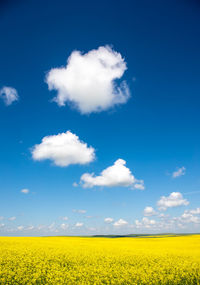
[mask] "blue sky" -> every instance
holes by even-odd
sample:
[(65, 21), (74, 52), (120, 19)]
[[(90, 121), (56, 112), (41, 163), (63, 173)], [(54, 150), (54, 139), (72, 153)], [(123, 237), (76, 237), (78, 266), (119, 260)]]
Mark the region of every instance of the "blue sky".
[[(200, 232), (200, 134), (199, 130), (200, 116), (199, 112), (200, 96), (200, 34), (200, 6), (198, 1), (116, 1), (103, 1), (96, 3), (92, 1), (22, 1), (3, 1), (0, 5), (0, 30), (1, 34), (0, 57), (0, 150), (0, 235), (36, 235), (120, 233), (165, 232)], [(44, 145), (41, 140), (46, 137), (50, 140), (51, 147)], [(119, 168), (111, 168), (118, 159), (122, 160)], [(54, 141), (60, 138), (62, 148)], [(81, 178), (84, 173), (89, 173), (86, 180)], [(115, 61), (116, 65), (110, 66), (111, 61)], [(102, 173), (107, 167), (109, 171)]]

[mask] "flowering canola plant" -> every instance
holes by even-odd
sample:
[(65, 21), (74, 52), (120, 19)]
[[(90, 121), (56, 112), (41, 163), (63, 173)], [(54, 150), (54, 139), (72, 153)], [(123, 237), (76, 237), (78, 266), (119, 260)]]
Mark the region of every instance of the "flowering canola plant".
[(99, 238), (77, 237), (0, 237), (0, 284), (65, 284), (136, 284), (185, 284), (189, 285), (196, 284), (200, 284), (200, 235), (192, 235), (188, 236), (162, 236), (143, 238)]

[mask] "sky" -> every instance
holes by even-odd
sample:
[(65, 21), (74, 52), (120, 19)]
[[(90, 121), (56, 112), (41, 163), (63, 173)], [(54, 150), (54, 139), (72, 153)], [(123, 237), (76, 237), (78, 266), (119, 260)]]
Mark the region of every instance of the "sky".
[(107, 234), (200, 232), (200, 79), (200, 1), (182, 0), (100, 1), (29, 0), (5, 1), (0, 3), (0, 31), (1, 35), (0, 56), (0, 235), (5, 236), (82, 235)]

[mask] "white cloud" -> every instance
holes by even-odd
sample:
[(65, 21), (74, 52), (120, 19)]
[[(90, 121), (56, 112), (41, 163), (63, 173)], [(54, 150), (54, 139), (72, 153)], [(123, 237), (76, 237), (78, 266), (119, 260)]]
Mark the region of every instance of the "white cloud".
[(27, 188), (23, 189), (22, 188), (21, 193), (26, 194), (28, 194), (30, 192), (29, 189), (25, 189)]
[(62, 230), (66, 230), (69, 226), (67, 224), (63, 223), (60, 225), (60, 227)]
[(122, 159), (118, 159), (113, 165), (103, 170), (99, 176), (94, 176), (94, 173), (90, 174), (91, 173), (86, 173), (81, 176), (81, 182), (84, 188), (91, 188), (95, 186), (117, 187), (118, 186), (129, 187), (134, 188), (142, 190), (144, 189), (144, 184), (143, 180), (137, 180), (132, 174), (129, 168), (126, 167), (126, 161)]
[(115, 220), (112, 218), (108, 217), (104, 219), (104, 222), (107, 223), (111, 223)]
[(96, 231), (96, 228), (94, 227), (88, 227), (88, 230), (91, 231)]
[(189, 210), (190, 213), (193, 214), (200, 214), (200, 208), (197, 208), (193, 210)]
[(144, 181), (142, 180), (136, 180), (135, 178), (136, 183), (134, 183), (133, 187), (134, 189), (143, 190), (145, 189), (144, 185)]
[(197, 209), (189, 210), (185, 210), (180, 219), (182, 222), (187, 223), (200, 223), (200, 217), (197, 215), (200, 215), (200, 208), (195, 208)]
[(2, 223), (0, 224), (0, 228), (2, 228), (6, 225), (3, 223)]
[(45, 225), (40, 225), (38, 226), (37, 227), (38, 230), (43, 230), (45, 227)]
[(182, 217), (185, 221), (187, 223), (192, 223), (199, 224), (200, 222), (200, 218), (196, 216), (192, 215), (191, 215), (187, 217), (182, 216)]
[(16, 228), (20, 231), (24, 229), (24, 226), (19, 226)]
[(48, 226), (48, 230), (53, 231), (55, 230), (55, 222), (53, 222)]
[(169, 216), (168, 214), (161, 213), (157, 216), (162, 219), (166, 219), (170, 217)]
[(184, 167), (180, 167), (182, 168), (179, 168), (175, 171), (172, 173), (172, 177), (175, 178), (185, 175), (186, 171), (186, 168)]
[(115, 227), (119, 227), (123, 226), (128, 225), (128, 222), (127, 221), (123, 219), (120, 219), (113, 224)]
[(137, 220), (135, 220), (135, 222), (136, 228), (140, 228), (141, 230), (141, 228), (148, 229), (155, 228), (157, 224), (157, 222), (155, 220), (147, 218), (148, 217), (143, 217), (141, 221)]
[(65, 133), (61, 133), (57, 135), (47, 136), (43, 138), (41, 143), (33, 147), (32, 154), (33, 159), (39, 161), (48, 159), (53, 161), (56, 166), (60, 166), (62, 167), (67, 166), (71, 164), (86, 164), (94, 160), (95, 158), (94, 148), (88, 147), (86, 143), (80, 141), (79, 137), (69, 131)]
[(155, 225), (156, 223), (156, 221), (152, 219), (146, 218), (148, 217), (143, 217), (142, 222), (146, 225)]
[(57, 96), (53, 99), (59, 106), (63, 106), (67, 103), (69, 103), (77, 109), (83, 114), (102, 111), (107, 109), (117, 104), (122, 104), (126, 102), (130, 96), (128, 86), (124, 80), (120, 85), (115, 82), (116, 79), (120, 79), (123, 75), (126, 69), (126, 63), (119, 52), (118, 54), (108, 46), (102, 46), (96, 50), (92, 50), (85, 54), (83, 54), (79, 51), (73, 51), (68, 59), (66, 67), (54, 68), (49, 71), (46, 77), (46, 81), (48, 85), (49, 90), (57, 90)]
[(0, 221), (4, 219), (4, 217), (2, 216), (0, 216)]
[(141, 227), (142, 225), (142, 224), (139, 220), (135, 220), (135, 224), (137, 228)]
[(83, 225), (83, 223), (79, 222), (78, 221), (75, 225), (75, 227), (82, 227)]
[(10, 105), (15, 101), (18, 101), (19, 99), (19, 97), (16, 89), (11, 87), (8, 87), (4, 86), (0, 91), (0, 98), (2, 98), (5, 104), (5, 105), (9, 106)]
[(36, 227), (32, 226), (29, 226), (28, 225), (27, 230), (32, 230)]
[(168, 196), (162, 196), (158, 202), (157, 203), (159, 210), (166, 210), (168, 208), (180, 206), (185, 206), (189, 204), (189, 202), (185, 199), (183, 197), (181, 193), (179, 192), (173, 192)]
[(64, 216), (66, 217), (61, 218), (66, 221), (67, 219), (68, 221), (68, 217)]
[(76, 213), (84, 214), (88, 211), (81, 209), (73, 209), (72, 211)]
[(144, 216), (153, 216), (157, 214), (155, 210), (154, 211), (153, 207), (147, 206), (146, 208), (145, 206), (144, 212)]
[(14, 216), (11, 217), (7, 219), (11, 221), (17, 220), (16, 219), (16, 217)]

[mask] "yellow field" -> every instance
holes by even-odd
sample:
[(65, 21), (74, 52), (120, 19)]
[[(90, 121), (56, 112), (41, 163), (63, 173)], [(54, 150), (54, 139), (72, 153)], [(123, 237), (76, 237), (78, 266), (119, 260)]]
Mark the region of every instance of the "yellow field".
[(189, 284), (200, 284), (200, 235), (193, 236), (138, 238), (92, 238), (70, 237), (28, 237), (23, 238), (19, 237), (15, 238), (11, 237), (0, 237), (0, 284), (107, 284)]

